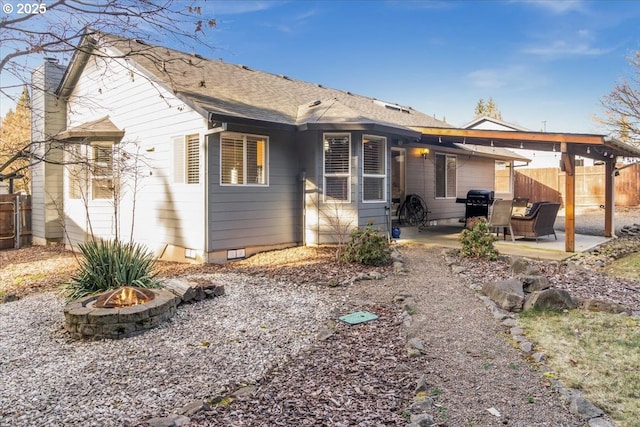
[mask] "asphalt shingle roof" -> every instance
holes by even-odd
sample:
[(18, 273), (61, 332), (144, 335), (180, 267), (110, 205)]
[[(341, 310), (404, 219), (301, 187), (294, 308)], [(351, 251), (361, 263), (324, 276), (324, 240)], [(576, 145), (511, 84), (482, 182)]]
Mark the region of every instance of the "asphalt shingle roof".
[(414, 126), (437, 127), (453, 127), (447, 123), (408, 107), (378, 101), (372, 98), (293, 79), (288, 77), (254, 70), (244, 66), (208, 59), (163, 47), (150, 45), (136, 40), (124, 39), (111, 35), (102, 35), (98, 41), (111, 46), (142, 67), (163, 84), (195, 105), (211, 113), (256, 120), (295, 125), (313, 122), (352, 123), (381, 123), (404, 127)]

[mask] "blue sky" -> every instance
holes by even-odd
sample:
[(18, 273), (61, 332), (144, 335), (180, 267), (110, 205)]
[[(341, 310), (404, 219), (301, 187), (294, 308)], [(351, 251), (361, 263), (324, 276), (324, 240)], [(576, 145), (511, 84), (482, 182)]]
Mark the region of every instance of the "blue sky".
[[(459, 126), (472, 120), (477, 100), (493, 97), (505, 120), (536, 131), (542, 130), (584, 133), (606, 133), (591, 117), (602, 114), (600, 99), (611, 91), (617, 80), (633, 72), (627, 60), (640, 46), (640, 2), (630, 1), (336, 1), (240, 1), (211, 1), (206, 6), (218, 22), (217, 28), (208, 32), (208, 41), (215, 49), (201, 48), (199, 52), (204, 56), (244, 65), (257, 69), (409, 106)], [(8, 104), (4, 98), (1, 108), (4, 115)]]
[(533, 130), (596, 133), (605, 132), (591, 117), (602, 114), (600, 99), (611, 91), (616, 81), (632, 72), (627, 58), (640, 48), (640, 1), (435, 1), (228, 1), (214, 2), (213, 10), (219, 24), (210, 39), (216, 50), (205, 55), (258, 69), (410, 106), (459, 126), (472, 120), (478, 99), (493, 97), (505, 120)]

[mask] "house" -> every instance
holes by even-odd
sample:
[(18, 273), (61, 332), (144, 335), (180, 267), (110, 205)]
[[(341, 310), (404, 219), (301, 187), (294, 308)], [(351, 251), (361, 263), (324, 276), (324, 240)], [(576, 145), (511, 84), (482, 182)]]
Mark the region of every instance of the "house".
[(33, 112), (32, 139), (36, 145), (35, 155), (47, 160), (33, 167), (33, 233), (34, 243), (63, 242), (72, 248), (92, 237), (140, 241), (163, 259), (200, 262), (225, 262), (261, 251), (292, 246), (331, 243), (354, 227), (372, 223), (388, 234), (399, 202), (409, 193), (418, 193), (427, 201), (432, 221), (457, 221), (464, 213), (464, 205), (455, 202), (473, 188), (494, 189), (496, 159), (505, 162), (521, 158), (511, 152), (453, 142), (423, 140), (422, 127), (447, 129), (451, 126), (413, 108), (260, 71), (111, 35), (88, 34), (66, 68), (50, 60), (33, 72)]

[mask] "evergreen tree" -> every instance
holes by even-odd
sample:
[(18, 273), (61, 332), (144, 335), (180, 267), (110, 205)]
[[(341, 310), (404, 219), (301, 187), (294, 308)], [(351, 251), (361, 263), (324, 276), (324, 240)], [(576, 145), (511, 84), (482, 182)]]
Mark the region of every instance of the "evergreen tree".
[[(8, 111), (0, 124), (0, 165), (4, 165), (8, 161), (16, 154), (29, 145), (30, 141), (30, 102), (28, 90), (25, 86), (18, 100), (15, 111), (11, 109)], [(14, 172), (24, 176), (24, 179), (18, 179), (14, 181), (14, 191), (21, 191), (29, 192), (30, 172), (28, 167), (29, 163), (28, 159), (24, 157), (20, 157), (13, 161), (0, 171), (0, 175), (9, 175)]]
[(502, 120), (502, 115), (494, 101), (491, 96), (485, 104), (484, 98), (480, 98), (475, 108), (475, 118), (484, 117), (488, 117), (493, 118), (498, 120)]
[(483, 99), (481, 97), (475, 107), (475, 116), (476, 118), (481, 117), (486, 115), (486, 106)]

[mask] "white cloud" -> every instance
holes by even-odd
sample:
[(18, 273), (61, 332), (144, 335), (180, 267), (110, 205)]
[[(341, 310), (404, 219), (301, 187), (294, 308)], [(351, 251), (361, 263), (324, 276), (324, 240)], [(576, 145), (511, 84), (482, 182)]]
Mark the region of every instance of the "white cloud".
[(586, 42), (571, 42), (564, 40), (554, 40), (544, 45), (537, 46), (533, 46), (523, 49), (524, 53), (541, 56), (551, 57), (572, 56), (597, 56), (609, 53), (612, 49), (607, 49), (595, 47)]
[(534, 70), (523, 65), (512, 65), (501, 68), (490, 68), (480, 69), (473, 71), (468, 74), (471, 84), (474, 88), (486, 90), (487, 89), (492, 90), (506, 88), (513, 90), (524, 90), (544, 85), (546, 80), (543, 76), (534, 72)]
[(277, 1), (215, 1), (211, 7), (215, 15), (215, 16), (234, 15), (256, 12), (265, 10), (282, 5), (285, 2)]
[(527, 0), (526, 3), (531, 4), (535, 6), (549, 11), (555, 14), (564, 14), (575, 11), (580, 12), (584, 12), (586, 8), (585, 6), (585, 2), (581, 0)]

